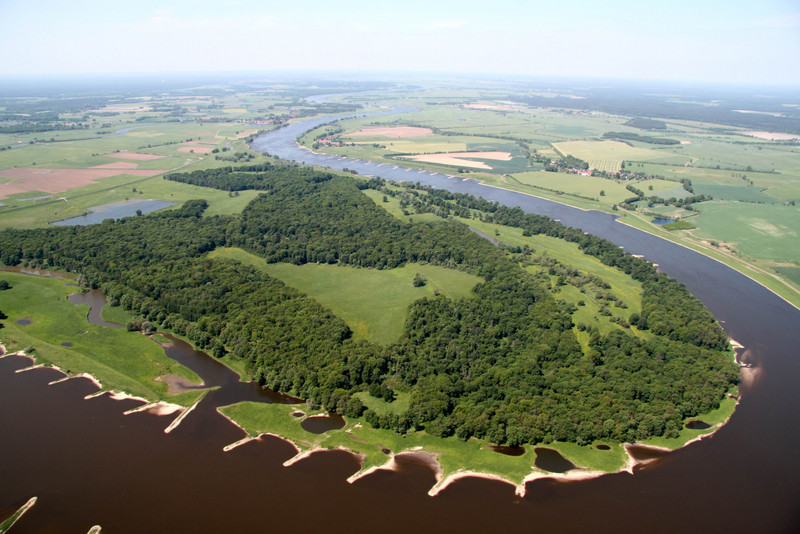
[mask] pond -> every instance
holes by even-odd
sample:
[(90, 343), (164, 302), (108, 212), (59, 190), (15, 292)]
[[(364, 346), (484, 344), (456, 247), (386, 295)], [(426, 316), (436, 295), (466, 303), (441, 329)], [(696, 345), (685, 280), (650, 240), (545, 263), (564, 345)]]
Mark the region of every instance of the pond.
[(329, 413), (331, 414), (308, 417), (301, 422), (302, 428), (309, 432), (316, 434), (321, 434), (328, 431), (343, 428), (345, 425), (345, 420), (340, 415), (333, 413)]
[(117, 219), (136, 215), (138, 210), (143, 214), (148, 213), (178, 204), (176, 202), (148, 199), (134, 200), (126, 200), (88, 208), (90, 213), (83, 215), (53, 222), (52, 225), (63, 226), (80, 226), (92, 224), (98, 224), (107, 219)]
[(675, 222), (677, 221), (674, 219), (659, 217), (655, 217), (651, 222), (658, 225), (663, 225)]

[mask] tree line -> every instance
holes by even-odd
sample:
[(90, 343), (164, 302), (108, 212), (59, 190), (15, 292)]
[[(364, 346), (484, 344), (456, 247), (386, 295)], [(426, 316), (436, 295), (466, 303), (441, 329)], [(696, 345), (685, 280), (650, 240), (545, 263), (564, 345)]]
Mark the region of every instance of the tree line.
[[(599, 439), (633, 440), (659, 435), (677, 435), (683, 420), (714, 408), (737, 377), (728, 355), (726, 337), (709, 313), (684, 287), (610, 243), (547, 219), (480, 199), (427, 188), (407, 187), (410, 197), (496, 222), (577, 242), (582, 250), (631, 275), (643, 284), (643, 307), (635, 322), (655, 335), (645, 342), (622, 330), (603, 336), (593, 331), (588, 352), (582, 350), (573, 330), (571, 306), (552, 297), (549, 285), (524, 270), (517, 257), (481, 238), (456, 221), (411, 224), (395, 219), (358, 190), (368, 187), (387, 189), (381, 180), (363, 181), (297, 166), (265, 166), (189, 172), (182, 178), (204, 186), (233, 191), (247, 181), (263, 192), (237, 216), (204, 216), (205, 200), (188, 201), (180, 209), (89, 226), (0, 231), (0, 261), (8, 265), (24, 264), (63, 269), (78, 274), (84, 285), (101, 288), (108, 298), (153, 324), (176, 331), (216, 357), (228, 353), (243, 360), (251, 377), (270, 388), (306, 399), (309, 403), (350, 416), (363, 416), (372, 425), (404, 432), (418, 428), (438, 436), (478, 437), (513, 445), (555, 439), (584, 443)], [(412, 303), (401, 340), (387, 346), (353, 339), (349, 326), (308, 296), (251, 267), (228, 260), (210, 260), (206, 254), (218, 246), (239, 246), (272, 262), (317, 262), (383, 269), (421, 261), (470, 272), (483, 278), (470, 298), (455, 300), (440, 295)], [(386, 399), (402, 391), (410, 394), (409, 410), (397, 415), (381, 415), (368, 409), (353, 395), (361, 390)]]

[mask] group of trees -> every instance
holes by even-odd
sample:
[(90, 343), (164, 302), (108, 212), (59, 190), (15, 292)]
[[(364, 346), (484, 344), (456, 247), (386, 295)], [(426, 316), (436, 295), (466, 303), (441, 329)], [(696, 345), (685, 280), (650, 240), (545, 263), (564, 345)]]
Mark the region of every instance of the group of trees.
[(646, 136), (631, 132), (605, 132), (602, 137), (606, 139), (616, 139), (620, 140), (641, 142), (650, 144), (665, 145), (680, 145), (680, 140), (675, 139), (651, 136)]
[[(644, 288), (642, 312), (635, 317), (636, 325), (655, 334), (645, 342), (622, 330), (605, 336), (593, 332), (588, 353), (583, 352), (572, 329), (571, 307), (552, 297), (549, 286), (525, 271), (515, 257), (453, 221), (411, 224), (395, 219), (358, 190), (367, 186), (389, 191), (381, 180), (362, 181), (294, 166), (265, 165), (176, 175), (181, 181), (233, 191), (249, 187), (266, 191), (251, 202), (240, 216), (203, 216), (205, 201), (190, 201), (177, 210), (88, 226), (0, 232), (0, 262), (13, 265), (22, 262), (80, 273), (90, 287), (100, 287), (111, 300), (141, 316), (141, 321), (171, 329), (216, 356), (228, 353), (245, 361), (251, 376), (261, 384), (351, 416), (363, 415), (371, 424), (403, 432), (415, 427), (436, 435), (475, 436), (513, 445), (556, 439), (585, 443), (602, 438), (628, 441), (655, 435), (675, 435), (683, 420), (714, 407), (737, 377), (726, 353), (727, 339), (710, 314), (679, 284), (610, 243), (547, 219), (471, 197), (427, 188), (409, 189), (420, 203), (460, 212), (466, 210), (487, 220), (574, 241), (585, 251), (639, 279)], [(348, 326), (312, 299), (253, 268), (235, 262), (208, 259), (207, 252), (219, 246), (240, 246), (273, 262), (322, 262), (370, 268), (393, 268), (409, 262), (426, 262), (467, 271), (483, 278), (471, 298), (455, 300), (442, 296), (418, 300), (410, 308), (402, 339), (388, 346), (354, 340)], [(388, 400), (399, 390), (410, 393), (409, 410), (399, 415), (377, 415), (352, 395), (360, 390)]]

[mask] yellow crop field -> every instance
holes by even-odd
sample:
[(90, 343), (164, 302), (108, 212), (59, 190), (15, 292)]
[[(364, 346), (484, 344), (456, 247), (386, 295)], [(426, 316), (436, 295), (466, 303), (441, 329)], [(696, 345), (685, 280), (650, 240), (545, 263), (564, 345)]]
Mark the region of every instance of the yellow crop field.
[(603, 162), (611, 160), (629, 160), (644, 161), (661, 159), (666, 155), (662, 152), (631, 146), (625, 143), (615, 141), (605, 140), (603, 141), (573, 141), (553, 143), (554, 148), (565, 155), (571, 155), (589, 162)]
[[(390, 141), (384, 140), (379, 143), (387, 147), (386, 148), (398, 153), (409, 154), (426, 154), (446, 152), (465, 152), (467, 148), (466, 144), (462, 142), (432, 141), (426, 142), (417, 142), (410, 140), (394, 140)], [(368, 142), (367, 144), (372, 144), (372, 142)]]
[(590, 160), (588, 161), (590, 168), (602, 171), (613, 172), (619, 171), (621, 168), (623, 160), (619, 159), (601, 159), (597, 160)]

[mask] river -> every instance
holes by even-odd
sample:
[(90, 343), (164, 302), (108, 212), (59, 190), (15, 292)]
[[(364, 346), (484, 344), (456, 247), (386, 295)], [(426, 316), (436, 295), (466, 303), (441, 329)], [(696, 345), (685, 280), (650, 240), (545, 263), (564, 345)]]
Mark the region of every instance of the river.
[(349, 484), (345, 480), (358, 469), (357, 459), (341, 451), (318, 453), (287, 468), (281, 464), (296, 453), (290, 444), (268, 436), (223, 453), (221, 449), (244, 435), (214, 410), (193, 413), (168, 435), (163, 431), (176, 416), (124, 415), (137, 401), (114, 401), (106, 395), (83, 400), (97, 389), (85, 378), (46, 385), (63, 375), (54, 370), (12, 372), (30, 364), (22, 358), (0, 358), (0, 426), (5, 432), (0, 444), (3, 480), (0, 490), (0, 518), (8, 515), (34, 494), (40, 499), (14, 528), (14, 532), (84, 532), (97, 523), (107, 532), (221, 531), (364, 532), (469, 532), (489, 530), (623, 532), (645, 529), (656, 532), (793, 532), (800, 529), (800, 467), (797, 442), (800, 437), (800, 312), (765, 288), (724, 265), (685, 248), (617, 222), (610, 216), (446, 176), (317, 155), (296, 146), (294, 137), (327, 119), (312, 119), (270, 132), (255, 141), (253, 147), (287, 159), (394, 179), (406, 179), (479, 196), (549, 216), (611, 240), (635, 254), (641, 254), (687, 286), (719, 319), (730, 336), (746, 346), (741, 358), (753, 367), (743, 370), (742, 402), (728, 424), (712, 436), (635, 469), (633, 475), (623, 472), (576, 483), (542, 479), (528, 483), (525, 498), (517, 497), (511, 485), (475, 478), (458, 480), (432, 499), (426, 493), (434, 483), (434, 474), (422, 461), (401, 457), (397, 472), (380, 471)]

